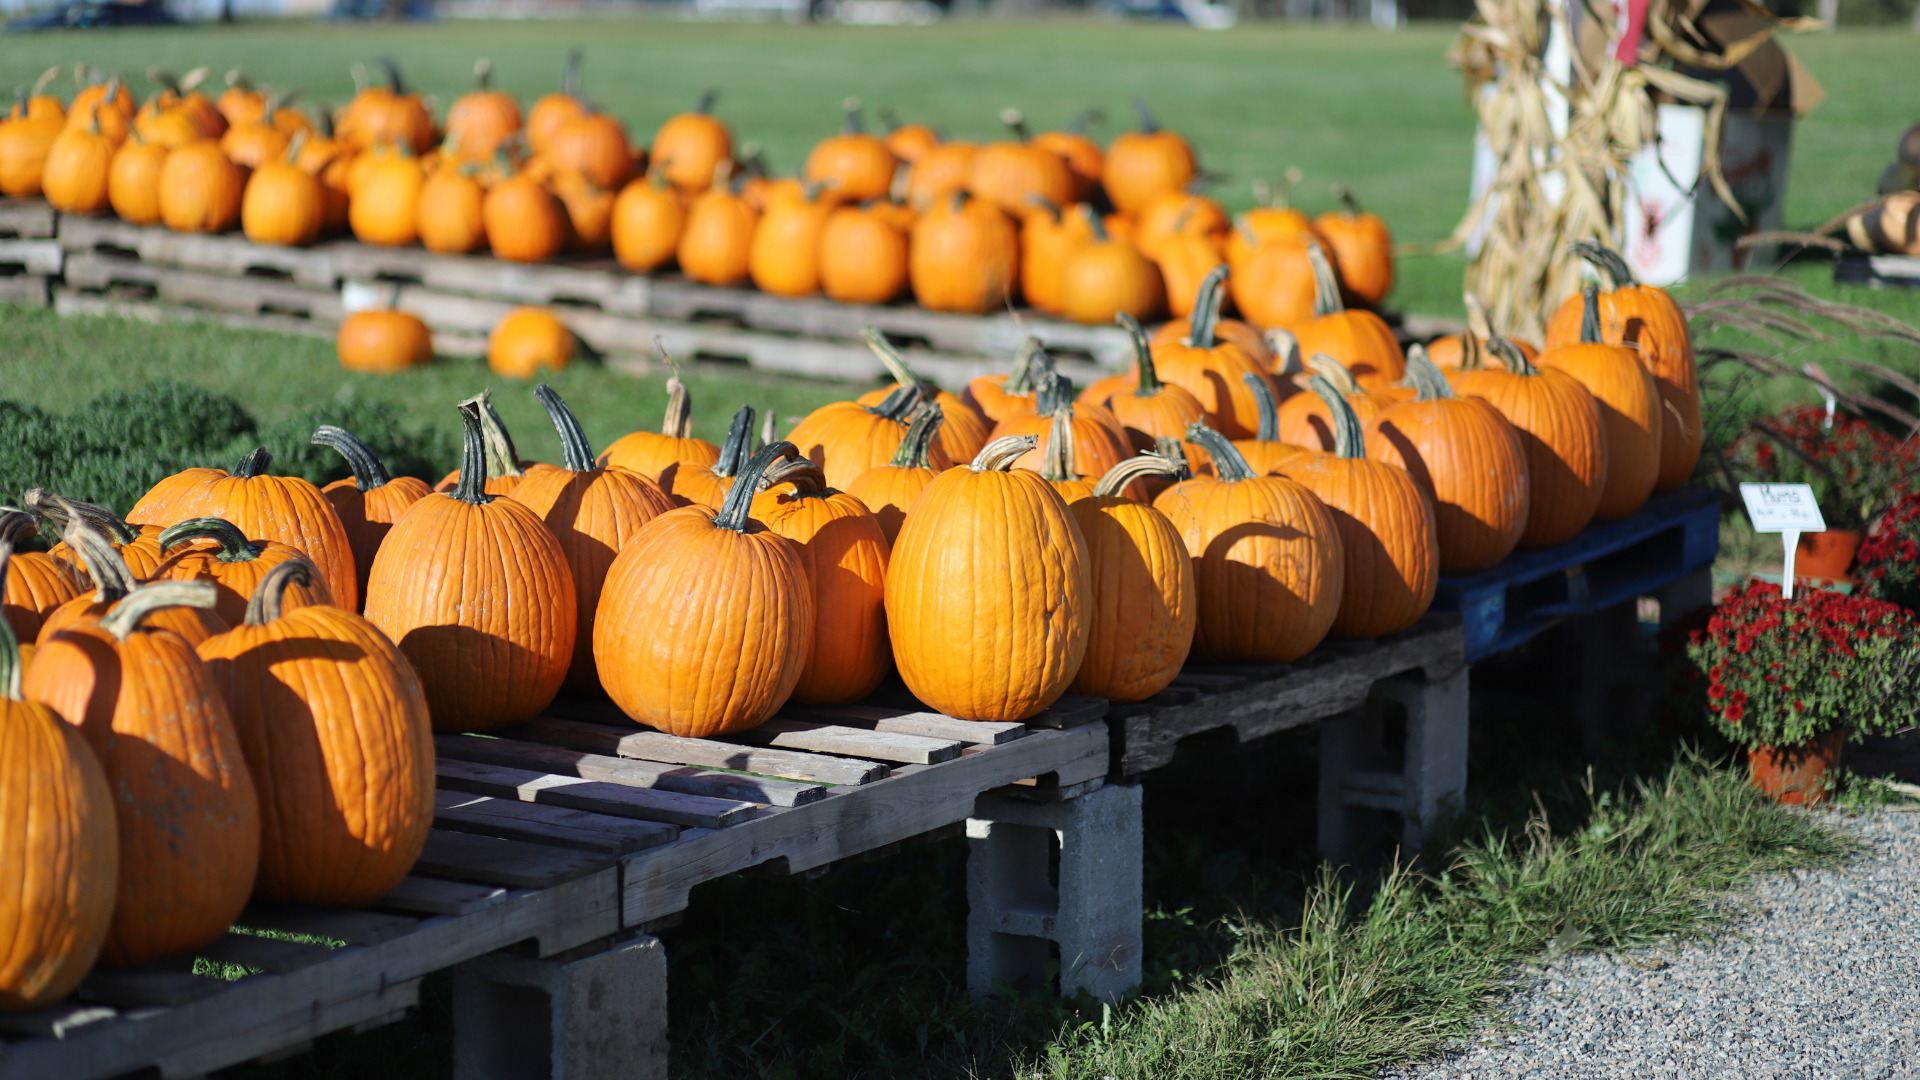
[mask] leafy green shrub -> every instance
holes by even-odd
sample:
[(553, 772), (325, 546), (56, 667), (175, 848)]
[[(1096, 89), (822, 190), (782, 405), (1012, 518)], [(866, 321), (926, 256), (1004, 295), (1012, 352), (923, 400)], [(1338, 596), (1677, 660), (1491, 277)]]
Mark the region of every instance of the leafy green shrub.
[(259, 430), (257, 445), (265, 445), (273, 455), (275, 475), (299, 475), (320, 486), (351, 475), (344, 459), (334, 450), (310, 443), (313, 431), (322, 424), (333, 424), (355, 434), (375, 450), (393, 476), (414, 475), (432, 484), (458, 463), (459, 449), (455, 439), (456, 425), (410, 425), (404, 412), (388, 402), (355, 400), (319, 405)]

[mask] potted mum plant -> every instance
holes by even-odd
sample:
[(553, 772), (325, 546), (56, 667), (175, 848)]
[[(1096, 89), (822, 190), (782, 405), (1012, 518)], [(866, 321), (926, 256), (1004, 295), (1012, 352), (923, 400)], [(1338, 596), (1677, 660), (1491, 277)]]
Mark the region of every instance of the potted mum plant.
[(1920, 444), (1892, 436), (1860, 418), (1842, 414), (1829, 417), (1821, 406), (1803, 406), (1754, 422), (1732, 448), (1731, 460), (1744, 479), (1775, 483), (1807, 483), (1813, 488), (1828, 528), (1826, 532), (1802, 534), (1795, 560), (1796, 576), (1837, 579), (1847, 577), (1867, 525), (1877, 519), (1891, 503), (1913, 491), (1916, 471), (1920, 471)]
[(1708, 718), (1730, 740), (1746, 748), (1754, 785), (1785, 804), (1823, 802), (1847, 737), (1894, 732), (1912, 722), (1920, 683), (1919, 634), (1912, 614), (1892, 603), (1819, 589), (1797, 590), (1792, 599), (1784, 599), (1778, 586), (1754, 580), (1718, 603), (1704, 627), (1691, 632), (1687, 653), (1705, 682)]
[(1911, 611), (1920, 610), (1920, 495), (1908, 495), (1892, 506), (1883, 516), (1860, 546), (1855, 577), (1859, 590), (1870, 597), (1896, 604)]

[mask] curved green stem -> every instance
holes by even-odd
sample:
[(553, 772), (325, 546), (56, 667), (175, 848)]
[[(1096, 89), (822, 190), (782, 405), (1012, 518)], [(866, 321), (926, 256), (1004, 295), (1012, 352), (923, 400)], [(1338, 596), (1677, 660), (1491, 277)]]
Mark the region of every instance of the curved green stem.
[[(0, 617), (0, 699), (22, 701), (21, 681), (22, 669), (19, 653), (19, 643), (8, 618)], [(10, 538), (0, 537), (0, 595), (4, 595), (14, 545)]]
[(183, 542), (204, 539), (214, 540), (217, 545), (215, 556), (223, 563), (248, 562), (256, 560), (266, 544), (252, 542), (232, 523), (217, 517), (205, 517), (185, 520), (165, 529), (157, 539), (163, 553)]
[(1054, 370), (1043, 373), (1036, 387), (1035, 404), (1036, 412), (1043, 416), (1049, 416), (1063, 409), (1071, 410), (1072, 398), (1074, 391), (1071, 381)]
[(1506, 338), (1495, 335), (1486, 339), (1485, 345), (1511, 373), (1530, 376), (1539, 373), (1519, 348)]
[(748, 530), (751, 520), (748, 513), (753, 496), (759, 491), (762, 477), (775, 460), (799, 455), (794, 443), (782, 440), (762, 448), (743, 464), (713, 521), (715, 526), (743, 533)]
[(1356, 217), (1362, 214), (1363, 210), (1360, 203), (1352, 189), (1342, 183), (1336, 183), (1331, 186), (1331, 191), (1335, 198), (1341, 202), (1347, 214)]
[(826, 483), (823, 470), (817, 465), (802, 456), (772, 463), (759, 480), (759, 491), (766, 491), (779, 484), (786, 483), (793, 485), (795, 498), (823, 498), (836, 493), (835, 489), (829, 488)]
[(1216, 474), (1222, 481), (1237, 482), (1256, 478), (1256, 474), (1241, 454), (1224, 435), (1202, 422), (1196, 421), (1188, 426), (1186, 436), (1187, 441), (1198, 445), (1207, 452), (1214, 464)]
[(929, 451), (938, 431), (945, 421), (945, 413), (936, 402), (923, 402), (919, 410), (915, 412), (899, 447), (888, 463), (891, 468), (931, 468), (928, 458)]
[(902, 386), (913, 384), (925, 388), (927, 397), (931, 398), (936, 391), (933, 383), (913, 370), (899, 351), (876, 327), (869, 326), (862, 330), (861, 336), (870, 349), (881, 361), (896, 383)]
[(711, 114), (717, 102), (720, 92), (719, 88), (707, 88), (701, 95), (692, 111), (699, 115), (707, 115)]
[(1129, 313), (1121, 312), (1116, 317), (1116, 322), (1128, 331), (1133, 347), (1139, 384), (1133, 393), (1138, 397), (1151, 397), (1160, 393), (1164, 385), (1159, 378), (1153, 361), (1150, 341), (1146, 332), (1139, 322)]
[(593, 451), (577, 417), (561, 397), (545, 383), (537, 385), (533, 394), (547, 412), (555, 427), (562, 446), (564, 468), (574, 472), (589, 472), (595, 468)]
[(1273, 327), (1264, 332), (1263, 337), (1276, 362), (1276, 375), (1289, 376), (1304, 373), (1298, 336), (1284, 327)]
[(135, 589), (115, 604), (100, 620), (99, 625), (120, 641), (125, 641), (149, 615), (169, 607), (190, 607), (210, 609), (216, 606), (217, 588), (210, 581), (163, 581), (150, 583)]
[(1600, 270), (1609, 280), (1611, 289), (1637, 287), (1638, 283), (1629, 266), (1620, 254), (1605, 246), (1591, 241), (1577, 241), (1570, 245), (1570, 250)]
[(1007, 127), (1018, 142), (1025, 142), (1031, 139), (1031, 133), (1025, 116), (1022, 111), (1016, 108), (1008, 108), (1002, 110), (999, 117), (1003, 125)]
[(463, 449), (460, 476), (452, 496), (473, 505), (485, 505), (495, 498), (484, 491), (487, 471), (487, 454), (480, 398), (473, 398), (462, 402), (457, 406), (463, 421)]
[(1039, 441), (1036, 436), (1024, 435), (1020, 436), (1003, 436), (988, 443), (966, 467), (976, 472), (1010, 470), (1014, 462), (1037, 446)]
[(1078, 205), (1078, 211), (1086, 222), (1096, 243), (1109, 243), (1110, 238), (1101, 217), (1090, 205), (1083, 203)]
[(1312, 267), (1315, 285), (1313, 312), (1316, 318), (1345, 311), (1340, 295), (1338, 277), (1324, 251), (1318, 243), (1308, 243), (1308, 258)]
[(726, 436), (721, 446), (718, 460), (711, 468), (713, 475), (736, 478), (753, 453), (750, 442), (757, 413), (751, 405), (743, 405), (733, 416)]
[(263, 626), (279, 619), (283, 612), (284, 592), (293, 584), (310, 588), (317, 571), (304, 556), (297, 556), (273, 566), (262, 579), (249, 599), (243, 620), (245, 626)]
[(1142, 99), (1135, 97), (1132, 102), (1139, 122), (1139, 132), (1143, 134), (1154, 134), (1160, 130), (1159, 124), (1147, 105)]
[(1335, 455), (1348, 460), (1364, 457), (1364, 440), (1362, 428), (1356, 412), (1345, 396), (1324, 376), (1316, 374), (1309, 378), (1309, 387), (1328, 407), (1335, 437)]
[(876, 114), (879, 118), (886, 133), (890, 135), (904, 126), (895, 110), (890, 106), (881, 106), (876, 109)]
[(569, 50), (563, 69), (562, 92), (568, 96), (576, 98), (580, 96), (583, 50), (577, 47)]
[(1263, 442), (1279, 442), (1278, 421), (1278, 406), (1270, 382), (1253, 372), (1244, 372), (1242, 376), (1244, 382), (1254, 395), (1258, 418), (1255, 440)]
[(691, 436), (691, 402), (689, 392), (678, 376), (670, 376), (666, 384), (668, 399), (660, 432), (665, 437), (685, 439)]
[(1228, 268), (1224, 263), (1209, 271), (1199, 287), (1190, 317), (1188, 342), (1192, 347), (1210, 349), (1217, 344), (1216, 329), (1220, 310), (1224, 297), (1224, 284), (1228, 275)]
[(1171, 458), (1158, 452), (1147, 452), (1122, 461), (1114, 466), (1096, 482), (1094, 493), (1096, 497), (1116, 497), (1135, 481), (1149, 475), (1164, 475), (1183, 479), (1188, 472), (1186, 460), (1176, 449)]
[(1424, 346), (1416, 343), (1408, 348), (1406, 356), (1406, 378), (1403, 382), (1416, 390), (1416, 400), (1427, 401), (1452, 398), (1456, 396), (1443, 374), (1431, 360)]
[[(8, 506), (0, 506), (0, 541), (16, 546), (35, 536), (39, 530), (39, 522), (35, 515), (24, 510)], [(0, 595), (4, 595), (4, 591), (0, 589)]]
[(1316, 353), (1307, 366), (1313, 374), (1326, 379), (1342, 394), (1354, 394), (1360, 391), (1349, 370), (1337, 360), (1325, 354)]
[(865, 407), (873, 414), (905, 426), (911, 415), (928, 396), (926, 387), (916, 382), (901, 382), (878, 405)]
[(358, 490), (364, 492), (378, 489), (391, 482), (392, 478), (384, 463), (372, 449), (351, 433), (334, 425), (323, 424), (316, 429), (309, 441), (313, 444), (327, 446), (336, 450), (347, 462)]
[(266, 447), (261, 446), (243, 456), (237, 464), (232, 475), (241, 478), (254, 478), (267, 475), (273, 457)]
[(1061, 482), (1076, 479), (1078, 475), (1072, 427), (1073, 414), (1070, 404), (1052, 411), (1046, 450), (1043, 456), (1041, 472), (1042, 477), (1051, 482)]
[(842, 110), (844, 115), (843, 134), (857, 135), (864, 133), (865, 126), (862, 115), (862, 101), (857, 97), (849, 96), (842, 101)]
[(1063, 129), (1067, 134), (1083, 135), (1093, 127), (1104, 121), (1106, 113), (1100, 108), (1096, 106), (1085, 109), (1070, 120)]
[(1036, 363), (1044, 353), (1042, 342), (1037, 337), (1029, 336), (1024, 339), (1011, 364), (1006, 385), (1007, 391), (1011, 393), (1022, 393), (1028, 390), (1033, 380)]
[(1589, 282), (1583, 289), (1583, 309), (1580, 333), (1580, 341), (1585, 344), (1597, 344), (1602, 342), (1601, 324), (1598, 303), (1598, 286)]
[(389, 88), (396, 97), (405, 94), (405, 85), (399, 68), (396, 61), (390, 57), (380, 57), (375, 62), (386, 72)]

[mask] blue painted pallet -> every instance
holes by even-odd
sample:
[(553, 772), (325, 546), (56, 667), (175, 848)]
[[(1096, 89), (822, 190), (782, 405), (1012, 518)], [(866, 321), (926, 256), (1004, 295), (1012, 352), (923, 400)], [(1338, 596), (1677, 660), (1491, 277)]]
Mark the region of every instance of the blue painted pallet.
[(1461, 612), (1466, 641), (1466, 657), (1470, 661), (1516, 646), (1563, 618), (1594, 613), (1652, 592), (1713, 564), (1719, 545), (1720, 494), (1710, 489), (1684, 488), (1653, 497), (1639, 512), (1625, 519), (1591, 526), (1569, 541), (1551, 548), (1520, 551), (1486, 571), (1441, 576), (1433, 608)]

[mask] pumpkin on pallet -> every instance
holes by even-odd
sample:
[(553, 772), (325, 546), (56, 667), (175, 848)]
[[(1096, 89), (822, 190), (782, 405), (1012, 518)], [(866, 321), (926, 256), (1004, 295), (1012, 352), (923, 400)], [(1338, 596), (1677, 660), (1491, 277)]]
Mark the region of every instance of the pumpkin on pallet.
[(1061, 268), (1060, 302), (1062, 314), (1071, 321), (1094, 325), (1112, 322), (1116, 315), (1123, 313), (1140, 320), (1157, 317), (1166, 306), (1166, 289), (1159, 268), (1130, 241), (1112, 236), (1083, 203), (1080, 211), (1088, 217), (1091, 238), (1067, 256)]
[(654, 170), (629, 182), (617, 195), (611, 208), (610, 239), (615, 258), (624, 269), (646, 274), (664, 266), (673, 259), (687, 221), (688, 212), (680, 194), (670, 183), (662, 167), (657, 164)]
[(471, 159), (485, 159), (491, 157), (503, 141), (521, 132), (524, 123), (519, 101), (509, 93), (493, 89), (491, 82), (492, 68), (490, 60), (483, 58), (475, 61), (473, 89), (455, 100), (448, 109), (445, 126), (447, 142), (456, 146), (460, 154)]
[(895, 542), (906, 515), (919, 495), (938, 473), (929, 463), (928, 454), (946, 420), (946, 414), (935, 404), (925, 401), (913, 415), (899, 448), (890, 460), (863, 473), (848, 486), (845, 493), (860, 500), (875, 515), (890, 546)]
[[(679, 471), (686, 466), (711, 466), (719, 460), (718, 446), (692, 435), (690, 397), (684, 383), (675, 375), (666, 380), (668, 399), (660, 432), (638, 431), (622, 436), (607, 447), (598, 458), (599, 465), (623, 467), (655, 481), (671, 497)], [(676, 503), (683, 504), (685, 500), (676, 498)]]
[[(818, 408), (796, 425), (787, 438), (808, 458), (821, 467), (830, 486), (846, 485), (870, 469), (890, 461), (904, 439), (909, 419), (924, 398), (925, 388), (918, 381), (898, 385), (879, 405), (868, 406), (852, 401), (835, 402)], [(937, 441), (929, 450), (929, 459), (937, 469), (949, 468), (953, 462)]]
[(1018, 282), (1019, 251), (1018, 230), (1011, 218), (992, 203), (957, 193), (930, 206), (912, 225), (909, 247), (909, 278), (914, 296), (928, 310), (981, 314), (1007, 303)]
[(1392, 289), (1395, 278), (1392, 237), (1387, 227), (1378, 215), (1364, 211), (1354, 193), (1344, 185), (1335, 184), (1332, 192), (1343, 205), (1343, 210), (1323, 212), (1314, 221), (1314, 230), (1330, 250), (1338, 267), (1341, 289), (1352, 301), (1371, 307), (1378, 305)]
[(978, 376), (969, 381), (961, 400), (994, 424), (1019, 414), (1033, 411), (1037, 379), (1043, 372), (1052, 370), (1052, 361), (1038, 338), (1029, 336), (1022, 342), (1007, 372)]
[(1152, 475), (1185, 479), (1185, 458), (1148, 453), (1123, 461), (1099, 479), (1091, 495), (1068, 504), (1087, 547), (1090, 588), (1087, 650), (1070, 688), (1074, 692), (1122, 702), (1143, 701), (1166, 688), (1184, 665), (1192, 645), (1197, 616), (1197, 594), (1192, 560), (1179, 532), (1160, 510), (1122, 494)]
[(818, 241), (819, 286), (828, 298), (842, 303), (861, 304), (885, 304), (897, 298), (907, 286), (909, 273), (909, 248), (907, 231), (894, 217), (892, 204), (838, 205), (829, 214)]
[(716, 511), (720, 508), (742, 469), (757, 449), (754, 443), (754, 424), (757, 412), (751, 405), (743, 405), (734, 415), (715, 461), (711, 465), (683, 464), (677, 472), (675, 490), (671, 497), (677, 506), (700, 505)]
[[(1268, 382), (1248, 373), (1243, 378), (1256, 397), (1261, 420), (1252, 438), (1233, 440), (1233, 445), (1256, 475), (1274, 475), (1280, 473), (1287, 462), (1301, 455), (1323, 452), (1318, 449), (1282, 441), (1279, 408)], [(1193, 444), (1187, 443), (1189, 455), (1203, 452)]]
[[(106, 615), (141, 586), (118, 551), (113, 548), (106, 534), (69, 504), (63, 510), (67, 548), (82, 565), (94, 587), (92, 593), (82, 592), (44, 615), (35, 645), (42, 645), (63, 629)], [(170, 631), (192, 646), (231, 627), (210, 603), (162, 607), (149, 614), (145, 620), (150, 627)], [(53, 496), (55, 503), (66, 502)]]
[(1015, 461), (1012, 467), (1043, 471), (1046, 461), (1065, 462), (1065, 472), (1049, 478), (1062, 481), (1086, 477), (1096, 479), (1132, 454), (1127, 434), (1112, 413), (1102, 406), (1075, 402), (1071, 381), (1053, 371), (1044, 374), (1037, 396), (1037, 411), (1009, 418), (994, 428), (993, 440), (1014, 436), (1034, 436), (1037, 441), (1034, 449)]
[(812, 590), (795, 544), (749, 516), (751, 502), (769, 465), (796, 452), (791, 443), (775, 442), (751, 457), (718, 511), (695, 505), (661, 515), (642, 529), (610, 566), (594, 629), (594, 651), (606, 692), (629, 717), (675, 736), (704, 737), (752, 729), (771, 717), (788, 700), (812, 653), (815, 617)]
[(331, 482), (320, 490), (340, 519), (354, 557), (363, 605), (372, 563), (389, 530), (405, 510), (431, 491), (424, 481), (412, 476), (393, 477), (377, 453), (350, 432), (333, 425), (320, 425), (313, 434), (310, 443), (334, 448), (347, 461), (351, 477)]
[(1602, 339), (1597, 290), (1591, 284), (1584, 292), (1584, 320), (1578, 342), (1554, 346), (1544, 351), (1538, 363), (1541, 368), (1562, 371), (1574, 377), (1591, 392), (1599, 412), (1607, 448), (1605, 479), (1593, 518), (1598, 521), (1618, 520), (1638, 510), (1657, 487), (1662, 467), (1662, 400), (1657, 382), (1627, 346), (1605, 344)]
[(967, 720), (1020, 721), (1039, 713), (1064, 693), (1078, 671), (1086, 649), (1091, 585), (1086, 543), (1072, 515), (1050, 485), (1036, 473), (1012, 468), (1013, 462), (1038, 446), (1036, 437), (1024, 436), (992, 440), (970, 464), (943, 472), (926, 487), (905, 519), (887, 569), (886, 607), (895, 661), (903, 681), (915, 697), (937, 711)]
[[(1183, 387), (1162, 381), (1157, 370), (1150, 343), (1140, 323), (1124, 313), (1115, 320), (1130, 334), (1135, 363), (1131, 378), (1119, 389), (1098, 403), (1107, 408), (1121, 425), (1135, 452), (1150, 451), (1160, 437), (1181, 438), (1189, 425), (1206, 417), (1206, 410), (1197, 397)], [(1186, 458), (1189, 469), (1198, 472), (1206, 466), (1206, 459), (1196, 446)]]
[(1504, 367), (1460, 372), (1452, 382), (1457, 393), (1484, 399), (1502, 413), (1518, 437), (1526, 455), (1530, 489), (1528, 520), (1520, 540), (1521, 547), (1546, 547), (1569, 540), (1591, 522), (1604, 489), (1608, 463), (1605, 432), (1594, 396), (1576, 379), (1562, 371), (1539, 368), (1530, 363), (1518, 349), (1501, 337), (1490, 337), (1486, 344)]
[[(207, 581), (216, 588), (215, 612), (230, 626), (238, 625), (246, 614), (248, 602), (270, 569), (283, 563), (308, 558), (302, 551), (277, 541), (251, 540), (232, 524), (215, 516), (185, 520), (169, 527), (157, 537), (162, 551), (170, 555), (156, 570), (151, 580)], [(324, 579), (315, 579), (295, 590), (288, 589), (283, 601), (287, 609), (333, 603)], [(212, 546), (181, 546), (197, 541), (212, 541)]]
[(856, 400), (859, 405), (878, 406), (898, 387), (914, 383), (922, 388), (923, 401), (932, 402), (943, 414), (946, 422), (941, 426), (938, 441), (942, 450), (954, 461), (970, 460), (989, 439), (990, 427), (981, 414), (960, 397), (939, 388), (937, 384), (914, 371), (900, 353), (877, 328), (867, 327), (862, 332), (862, 338), (895, 379), (893, 385), (866, 392)]
[(730, 286), (745, 280), (749, 272), (752, 241), (760, 211), (741, 194), (732, 189), (730, 173), (724, 170), (716, 173), (712, 186), (689, 203), (676, 248), (676, 257), (681, 271), (691, 280), (714, 286)]
[(1394, 333), (1380, 316), (1364, 309), (1347, 309), (1341, 300), (1340, 282), (1322, 248), (1317, 243), (1308, 247), (1308, 260), (1314, 271), (1315, 297), (1312, 320), (1292, 327), (1302, 356), (1327, 355), (1340, 362), (1363, 388), (1385, 394), (1405, 377), (1404, 354)]
[(0, 541), (13, 551), (4, 587), (0, 592), (0, 614), (19, 640), (30, 644), (35, 641), (46, 615), (80, 595), (89, 585), (84, 571), (67, 557), (56, 557), (45, 552), (19, 551), (18, 546), (38, 534), (40, 524), (33, 514), (12, 507), (0, 506)]
[(1136, 99), (1134, 103), (1139, 120), (1139, 130), (1118, 135), (1107, 149), (1102, 169), (1102, 185), (1118, 211), (1131, 215), (1141, 214), (1156, 196), (1185, 190), (1197, 174), (1198, 168), (1193, 148), (1177, 133), (1162, 129), (1145, 103)]
[(1189, 391), (1206, 411), (1209, 426), (1232, 439), (1253, 435), (1258, 426), (1259, 404), (1243, 376), (1251, 374), (1262, 380), (1268, 379), (1267, 364), (1250, 354), (1245, 348), (1216, 334), (1213, 321), (1219, 309), (1219, 293), (1227, 277), (1226, 267), (1219, 267), (1204, 281), (1187, 336), (1178, 340), (1163, 340), (1150, 346), (1159, 378)]
[(865, 131), (860, 99), (849, 97), (842, 104), (844, 120), (842, 132), (815, 145), (809, 153), (803, 169), (803, 179), (809, 183), (829, 185), (837, 198), (855, 202), (886, 198), (899, 162), (884, 140)]
[(748, 250), (748, 275), (755, 287), (774, 296), (806, 297), (820, 290), (822, 239), (829, 218), (838, 204), (820, 183), (809, 183), (799, 198), (782, 200), (770, 207), (756, 220)]
[[(1327, 452), (1335, 450), (1334, 418), (1327, 404), (1316, 394), (1295, 394), (1279, 405), (1277, 417), (1277, 438), (1287, 443)], [(1313, 356), (1307, 364), (1311, 377), (1324, 378), (1337, 389), (1366, 424), (1394, 404), (1395, 398), (1386, 393), (1372, 390), (1358, 383), (1343, 364), (1323, 354)]]
[(230, 708), (241, 750), (261, 793), (261, 855), (255, 892), (265, 899), (355, 906), (376, 900), (397, 886), (423, 850), (433, 817), (434, 753), (426, 698), (414, 669), (393, 643), (365, 618), (330, 606), (294, 606), (287, 601), (294, 589), (324, 588), (308, 561), (298, 557), (276, 565), (261, 578), (235, 628), (201, 643), (196, 649)]
[(716, 170), (733, 156), (732, 134), (727, 125), (712, 114), (720, 92), (716, 88), (704, 91), (693, 109), (670, 117), (661, 124), (650, 145), (648, 159), (674, 189), (689, 197), (710, 186)]

